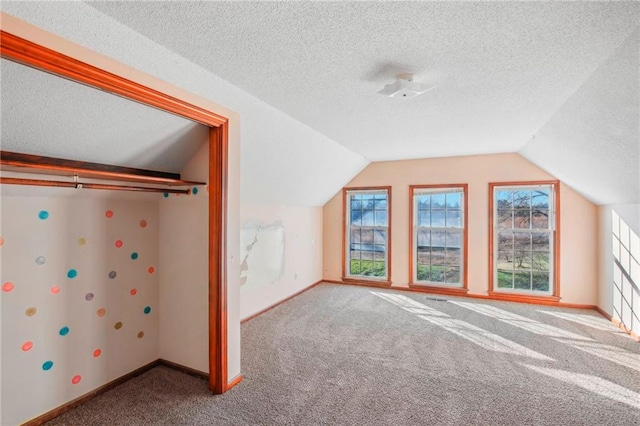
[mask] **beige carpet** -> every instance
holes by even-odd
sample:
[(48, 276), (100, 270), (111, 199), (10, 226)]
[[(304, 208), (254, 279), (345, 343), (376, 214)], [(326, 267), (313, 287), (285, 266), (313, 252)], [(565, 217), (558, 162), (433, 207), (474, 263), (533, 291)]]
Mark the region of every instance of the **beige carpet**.
[(211, 396), (204, 381), (160, 366), (67, 413), (48, 424), (73, 425), (304, 425), (327, 424), (352, 425), (385, 425), (478, 424), (497, 425), (554, 424), (627, 425), (640, 424), (640, 346), (595, 312), (370, 289), (366, 288), (323, 284), (242, 325), (242, 370), (244, 381), (225, 395)]

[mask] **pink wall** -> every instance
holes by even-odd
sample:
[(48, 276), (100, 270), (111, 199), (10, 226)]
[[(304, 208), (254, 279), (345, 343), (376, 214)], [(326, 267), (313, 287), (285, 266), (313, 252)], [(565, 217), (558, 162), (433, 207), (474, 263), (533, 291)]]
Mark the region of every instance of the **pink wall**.
[[(346, 186), (392, 186), (392, 286), (407, 287), (409, 279), (409, 185), (428, 184), (468, 183), (469, 212), (468, 227), (468, 269), (469, 293), (485, 295), (488, 289), (488, 215), (489, 203), (488, 182), (547, 180), (554, 178), (519, 155), (514, 153), (489, 155), (381, 162), (372, 163)], [(596, 305), (597, 295), (597, 210), (596, 206), (562, 183), (560, 188), (561, 202), (561, 302)], [(337, 193), (323, 208), (323, 279), (341, 280), (342, 241), (342, 193)]]

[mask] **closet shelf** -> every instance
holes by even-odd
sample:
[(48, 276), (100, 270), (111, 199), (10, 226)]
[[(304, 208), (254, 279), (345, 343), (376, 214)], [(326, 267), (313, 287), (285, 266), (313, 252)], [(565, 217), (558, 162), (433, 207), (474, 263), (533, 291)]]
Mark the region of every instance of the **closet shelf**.
[[(0, 151), (0, 171), (36, 174), (43, 174), (53, 176), (65, 176), (74, 179), (74, 182), (60, 182), (66, 186), (70, 183), (79, 188), (91, 188), (90, 183), (78, 182), (79, 178), (160, 185), (168, 187), (188, 187), (207, 184), (205, 182), (183, 181), (178, 173), (159, 172), (159, 171), (116, 166), (105, 164), (71, 160), (5, 151)], [(38, 181), (31, 179), (12, 179), (4, 178), (2, 183), (32, 185), (39, 185), (35, 182), (47, 182), (56, 183), (53, 181)], [(114, 189), (121, 188), (125, 190), (132, 190), (125, 185), (98, 185), (92, 189)], [(187, 189), (167, 189), (167, 192), (189, 193)], [(159, 192), (160, 188), (146, 188), (150, 191)], [(144, 190), (145, 188), (136, 187), (136, 190)]]

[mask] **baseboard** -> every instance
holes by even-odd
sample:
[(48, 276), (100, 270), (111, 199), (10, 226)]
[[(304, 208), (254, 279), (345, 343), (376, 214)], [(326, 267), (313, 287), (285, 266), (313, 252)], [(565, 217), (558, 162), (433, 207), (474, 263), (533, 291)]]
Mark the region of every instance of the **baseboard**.
[[(469, 293), (453, 294), (453, 292), (444, 290), (439, 288), (419, 286), (407, 287), (389, 286), (385, 286), (386, 289), (426, 294), (446, 295), (458, 297), (464, 297), (491, 300), (506, 301), (518, 303), (523, 303), (539, 305), (563, 307), (567, 308), (586, 309), (592, 310), (596, 309), (596, 305), (584, 304), (577, 304), (561, 302), (549, 299), (542, 299), (538, 300), (534, 297), (528, 298), (516, 298), (504, 297), (501, 295), (486, 295)], [(364, 286), (374, 288), (380, 288), (381, 286), (363, 282), (359, 283), (354, 283), (337, 280), (324, 280), (321, 282), (340, 285), (349, 285)]]
[(598, 312), (604, 317), (610, 321), (619, 328), (630, 336), (634, 340), (640, 343), (640, 335), (629, 329), (621, 322), (614, 318), (600, 307), (596, 306), (595, 309)]
[(192, 376), (207, 380), (209, 379), (209, 374), (192, 368), (188, 367), (167, 360), (161, 359), (157, 359), (158, 365), (167, 367), (181, 372)]
[(234, 387), (238, 384), (243, 380), (243, 378), (242, 374), (238, 374), (237, 376), (228, 382), (226, 390), (228, 390)]
[(270, 310), (286, 302), (308, 290), (323, 282), (323, 280), (320, 280), (304, 288), (282, 300), (263, 309), (258, 312), (247, 317), (241, 320), (241, 323), (244, 323), (256, 317), (261, 315)]
[(99, 387), (54, 409), (24, 423), (23, 426), (32, 426), (41, 425), (86, 402), (120, 385), (127, 381), (144, 373), (161, 364), (160, 360), (155, 360), (137, 369)]

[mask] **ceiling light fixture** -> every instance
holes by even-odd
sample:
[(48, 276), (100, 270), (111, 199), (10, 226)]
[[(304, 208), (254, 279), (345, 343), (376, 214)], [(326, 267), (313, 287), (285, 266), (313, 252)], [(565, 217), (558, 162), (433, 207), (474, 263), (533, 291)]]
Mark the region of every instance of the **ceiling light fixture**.
[(401, 98), (406, 99), (413, 98), (434, 89), (437, 86), (431, 86), (413, 81), (413, 74), (406, 73), (402, 74), (398, 74), (395, 82), (387, 85), (384, 88), (377, 92), (382, 95), (394, 98)]

